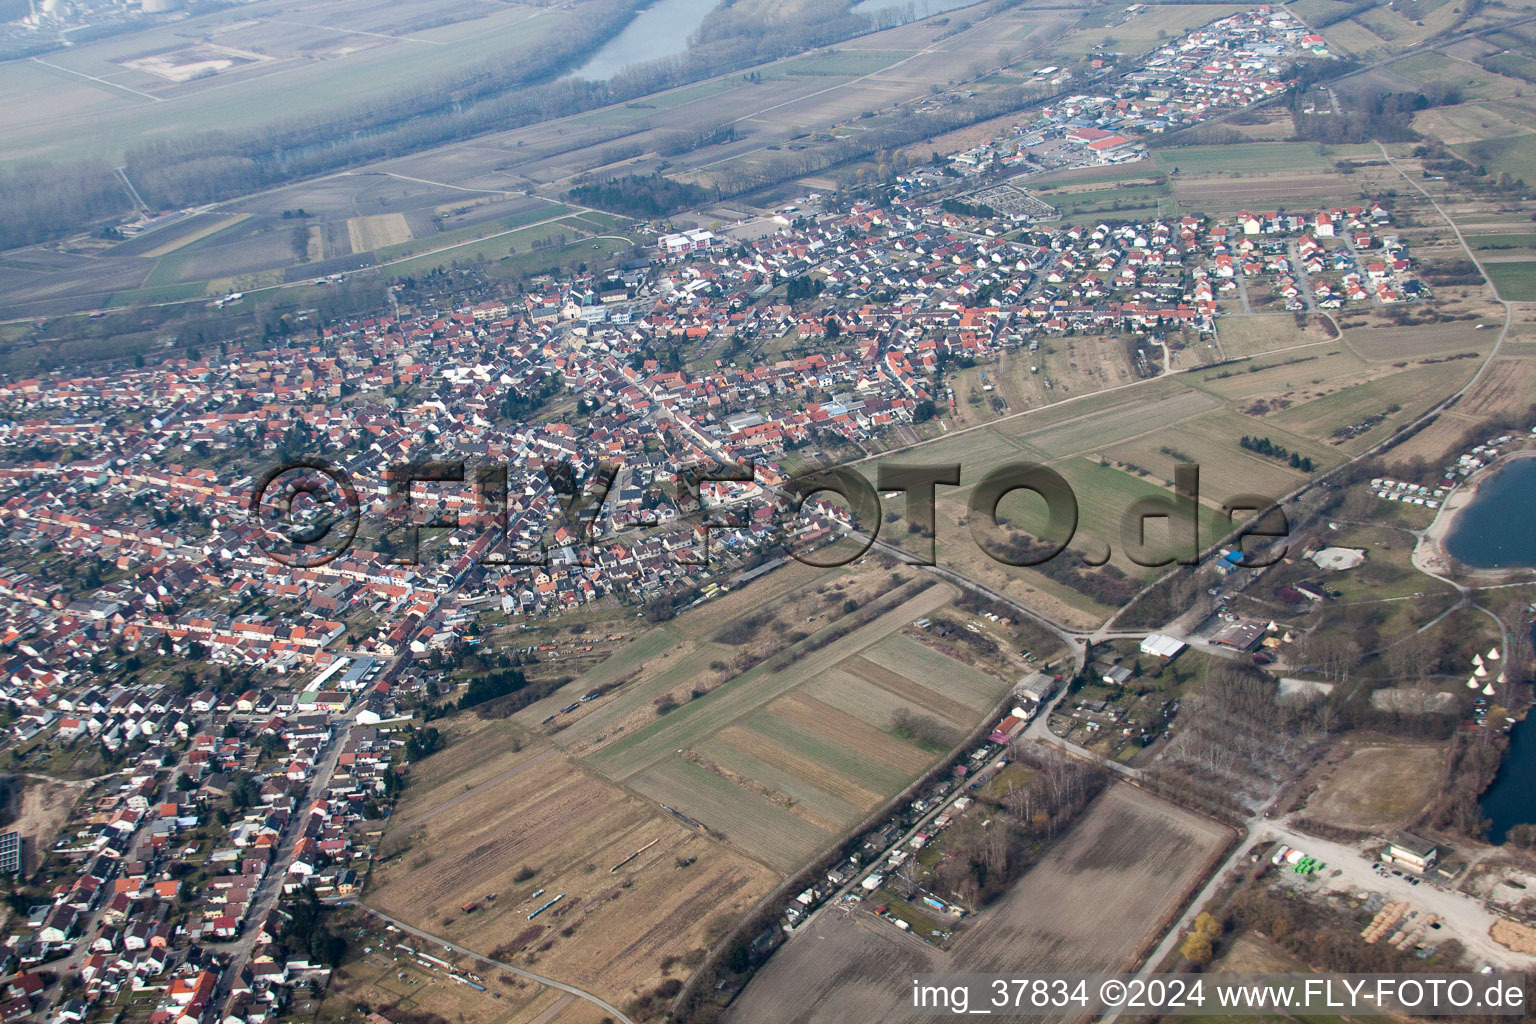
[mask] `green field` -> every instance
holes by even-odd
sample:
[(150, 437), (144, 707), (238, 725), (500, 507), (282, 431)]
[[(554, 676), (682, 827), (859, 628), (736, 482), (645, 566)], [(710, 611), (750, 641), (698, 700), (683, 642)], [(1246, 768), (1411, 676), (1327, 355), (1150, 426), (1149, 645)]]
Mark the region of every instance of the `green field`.
[(1526, 134), (1464, 143), (1449, 147), (1475, 164), (1485, 166), (1491, 174), (1508, 173), (1514, 178), (1523, 180), (1529, 183), (1536, 183), (1536, 134)]
[[(1395, 404), (1401, 409), (1372, 430), (1340, 446), (1346, 452), (1361, 450), (1382, 439), (1387, 431), (1410, 420), (1457, 388), (1474, 373), (1480, 364), (1480, 360), (1468, 359), (1405, 370), (1394, 375), (1346, 388), (1325, 397), (1297, 405), (1265, 418), (1264, 424), (1275, 424), (1320, 441), (1326, 441), (1334, 430), (1360, 422), (1369, 416), (1387, 412)], [(1536, 275), (1536, 262), (1531, 265)]]
[(1536, 61), (1525, 55), (1513, 52), (1505, 52), (1484, 58), (1482, 62), (1484, 66), (1498, 73), (1526, 81), (1536, 81)]
[(196, 298), (205, 294), (206, 284), (202, 282), (192, 282), (181, 284), (172, 284), (154, 287), (147, 287), (113, 294), (105, 305), (110, 307), (152, 304), (156, 303), (181, 301)]
[(1461, 91), (1464, 101), (1501, 100), (1510, 98), (1523, 83), (1488, 71), (1483, 68), (1465, 61), (1446, 60), (1441, 54), (1422, 53), (1393, 63), (1392, 73), (1422, 84), (1438, 84), (1457, 88)]
[(1502, 298), (1512, 301), (1536, 301), (1536, 260), (1484, 264), (1485, 269), (1494, 282)]
[(1316, 346), (1295, 352), (1280, 352), (1257, 356), (1237, 364), (1201, 370), (1189, 375), (1198, 388), (1232, 402), (1243, 403), (1280, 396), (1299, 402), (1306, 394), (1332, 387), (1366, 371), (1367, 364), (1348, 350), (1341, 341), (1331, 345)]
[(1313, 170), (1327, 170), (1332, 166), (1317, 143), (1291, 142), (1268, 143), (1252, 142), (1233, 145), (1205, 146), (1160, 149), (1153, 151), (1153, 158), (1160, 169), (1166, 172), (1178, 168), (1181, 175), (1264, 173), (1283, 171), (1289, 173)]
[[(1076, 496), (1079, 510), (1079, 533), (1094, 537), (1109, 545), (1117, 563), (1130, 575), (1143, 571), (1124, 557), (1121, 529), (1124, 516), (1139, 500), (1150, 497), (1172, 499), (1172, 489), (1082, 457), (1054, 467), (1067, 479)], [(1202, 503), (1198, 512), (1199, 532), (1202, 546), (1213, 542), (1232, 528), (1225, 518), (1214, 509)], [(1158, 521), (1150, 519), (1147, 524), (1148, 542), (1155, 547), (1162, 528)]]
[(1214, 396), (1193, 390), (1182, 390), (1166, 394), (1153, 400), (1129, 400), (1107, 410), (1082, 415), (1073, 421), (1033, 431), (1023, 435), (1028, 444), (1054, 458), (1082, 454), (1131, 436), (1155, 430), (1164, 430), (1185, 419), (1217, 407), (1220, 401)]
[(814, 55), (777, 64), (772, 69), (770, 76), (775, 77), (783, 75), (802, 75), (852, 78), (873, 73), (910, 56), (913, 51), (883, 51), (841, 50)]
[[(889, 729), (895, 712), (902, 710), (914, 715), (927, 715), (955, 728), (968, 728), (974, 724), (972, 715), (960, 701), (958, 708), (946, 703), (942, 708), (927, 706), (912, 701), (841, 668), (837, 668), (816, 677), (805, 686), (804, 692), (827, 705), (879, 729)], [(989, 708), (989, 704), (974, 710), (978, 713)], [(925, 685), (914, 681), (915, 686)]]
[(1521, 248), (1536, 248), (1536, 233), (1501, 233), (1499, 234), (1466, 234), (1467, 241), (1477, 250), (1495, 250)]
[[(819, 769), (850, 780), (867, 790), (887, 796), (898, 792), (912, 777), (895, 766), (863, 755), (833, 736), (817, 734), (769, 710), (753, 713), (739, 724), (746, 731), (768, 741), (791, 756), (815, 764)], [(891, 747), (905, 746), (900, 741), (893, 738), (888, 741)]]

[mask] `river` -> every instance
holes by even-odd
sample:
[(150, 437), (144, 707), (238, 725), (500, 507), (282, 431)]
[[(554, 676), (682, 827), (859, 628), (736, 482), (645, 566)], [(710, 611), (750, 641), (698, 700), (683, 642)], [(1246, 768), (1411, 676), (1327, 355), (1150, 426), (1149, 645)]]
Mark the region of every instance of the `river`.
[[(627, 67), (687, 52), (689, 38), (721, 0), (658, 0), (641, 12), (616, 36), (607, 43), (582, 66), (570, 73), (570, 77), (591, 80), (606, 80)], [(921, 18), (977, 4), (982, 0), (862, 0), (851, 8), (853, 13), (871, 15), (887, 9), (895, 9), (912, 18)]]
[(626, 67), (680, 54), (687, 50), (689, 38), (702, 22), (707, 14), (719, 4), (719, 0), (659, 0), (640, 12), (617, 36), (607, 43), (580, 68), (571, 73), (573, 77), (590, 80), (606, 80)]
[(1536, 529), (1530, 511), (1536, 507), (1536, 459), (1523, 458), (1510, 461), (1480, 485), (1469, 504), (1457, 512), (1450, 531), (1444, 542), (1445, 550), (1460, 563), (1475, 569), (1500, 569), (1536, 567)]

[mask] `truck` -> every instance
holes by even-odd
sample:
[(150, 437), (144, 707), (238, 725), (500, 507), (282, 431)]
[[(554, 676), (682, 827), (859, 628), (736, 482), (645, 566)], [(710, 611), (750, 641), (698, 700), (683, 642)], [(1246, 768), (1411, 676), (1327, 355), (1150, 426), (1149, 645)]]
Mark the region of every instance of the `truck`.
[(472, 913), (478, 909), (479, 905), (478, 901), (471, 901), (461, 905), (461, 911), (467, 914)]

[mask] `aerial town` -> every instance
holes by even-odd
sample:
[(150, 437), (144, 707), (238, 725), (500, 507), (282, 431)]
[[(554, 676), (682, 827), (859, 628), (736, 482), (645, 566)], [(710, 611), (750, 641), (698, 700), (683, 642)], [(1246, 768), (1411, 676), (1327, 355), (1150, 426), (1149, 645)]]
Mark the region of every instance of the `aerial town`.
[[(139, 163), (101, 165), (131, 211), (0, 253), (0, 299), (21, 296), (0, 329), (0, 820), (0, 1024), (566, 1024), (915, 1018), (915, 975), (1033, 972), (1466, 974), (1529, 989), (1536, 944), (1536, 818), (1529, 801), (1536, 549), (1510, 524), (1531, 498), (1536, 409), (1529, 401), (1536, 302), (1514, 257), (1536, 212), (1520, 181), (1433, 119), (1465, 98), (1437, 81), (1391, 107), (1370, 75), (1445, 51), (1482, 70), (1509, 12), (1421, 10), (1373, 50), (1360, 41), (1372, 9), (1319, 11), (1320, 0), (1173, 15), (1153, 4), (1042, 12), (998, 0), (882, 14), (837, 9), (828, 33), (687, 82), (683, 57), (612, 78), (605, 106), (512, 119), (451, 144), (562, 160), (595, 110), (603, 158), (539, 178), (497, 170), (445, 185), (406, 150), (161, 210), (136, 191)], [(758, 139), (723, 131), (630, 146), (619, 128), (739, 88), (810, 105), (908, 62), (923, 80), (892, 120), (1010, 98), (919, 140), (730, 195), (707, 170), (893, 130), (866, 94)], [(148, 36), (98, 76), (37, 57), (169, 29), (202, 46), (281, 24), (268, 5), (49, 3), (13, 12), (3, 38), (18, 67), (177, 107), (130, 76), (186, 67)], [(370, 21), (363, 3), (309, 51), (301, 75), (372, 47), (425, 42), (481, 14), (408, 11)], [(109, 275), (60, 306), (41, 276), (121, 247), (155, 267), (131, 289)], [(534, 33), (574, 13), (614, 18), (612, 41), (677, 4), (583, 0), (561, 8), (515, 3)], [(191, 248), (231, 231), (251, 244), (250, 270), (193, 280), (173, 233)], [(177, 78), (177, 87), (250, 89), (255, 66), (289, 59), (267, 44)], [(752, 34), (760, 2), (705, 6), (693, 47)], [(1011, 41), (992, 67), (920, 62), (991, 34)], [(1300, 131), (1360, 122), (1367, 135), (1334, 143)], [(507, 213), (473, 224), (475, 204), (569, 204)], [(430, 210), (404, 208), (414, 187), (444, 190)], [(1084, 1003), (1060, 1019), (1114, 1019), (1105, 1004)], [(581, 91), (560, 73), (515, 88)]]

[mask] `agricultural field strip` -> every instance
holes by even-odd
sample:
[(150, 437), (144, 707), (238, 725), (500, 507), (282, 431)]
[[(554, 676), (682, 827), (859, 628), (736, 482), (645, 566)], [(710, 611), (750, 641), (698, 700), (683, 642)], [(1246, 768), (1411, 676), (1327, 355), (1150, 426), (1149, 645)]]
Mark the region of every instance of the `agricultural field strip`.
[(736, 726), (754, 735), (768, 739), (790, 753), (802, 755), (806, 761), (851, 780), (868, 791), (884, 794), (897, 792), (934, 757), (884, 732), (883, 730), (797, 691), (737, 721)]
[(595, 707), (552, 737), (557, 744), (568, 747), (595, 740), (607, 729), (620, 722), (638, 708), (650, 705), (652, 701), (683, 684), (706, 674), (710, 663), (723, 660), (728, 662), (734, 652), (724, 645), (702, 644), (684, 655), (667, 668), (644, 680), (626, 684), (613, 699), (601, 699)]
[(474, 800), (486, 794), (490, 789), (502, 787), (511, 779), (558, 753), (558, 748), (550, 747), (529, 758), (502, 771), (490, 779), (444, 801), (423, 809), (420, 813), (407, 817), (392, 826), (397, 829), (408, 830), (421, 825), (463, 804)]
[(877, 801), (879, 794), (851, 785), (827, 785), (821, 767), (785, 750), (775, 749), (742, 732), (739, 726), (732, 725), (705, 740), (695, 748), (699, 753), (738, 775), (757, 781), (790, 798), (808, 805), (819, 814), (842, 825), (854, 823)]
[(673, 757), (658, 764), (653, 764), (626, 780), (626, 786), (654, 802), (676, 808), (721, 835), (731, 848), (760, 860), (781, 873), (787, 873), (827, 846), (834, 835), (762, 796), (681, 757)]
[[(560, 744), (562, 736), (583, 741), (604, 726), (623, 718), (671, 687), (690, 680), (706, 650), (711, 662), (717, 658), (729, 662), (735, 649), (709, 641), (700, 641), (697, 652), (682, 649), (692, 641), (684, 637), (709, 637), (737, 617), (736, 607), (743, 600), (739, 594), (727, 594), (670, 622), (650, 628), (555, 693), (519, 712), (515, 718), (530, 727), (591, 691), (609, 685), (642, 668), (653, 659), (682, 650), (682, 661), (635, 686), (626, 684), (615, 700), (604, 700), (554, 738)], [(827, 579), (845, 575), (843, 569), (817, 570), (807, 579), (796, 578), (796, 570), (810, 571), (797, 562), (753, 583), (756, 600), (739, 614), (775, 609), (822, 585)]]
[(908, 678), (917, 677), (917, 683), (965, 706), (970, 712), (969, 721), (972, 725), (980, 715), (990, 710), (1005, 686), (996, 679), (898, 632), (863, 651), (862, 658), (894, 674)]
[(889, 723), (893, 706), (916, 714), (929, 715), (950, 726), (961, 727), (972, 721), (976, 713), (986, 710), (958, 700), (875, 663), (861, 655), (853, 657), (807, 684), (806, 692), (828, 704), (855, 715), (878, 727)]
[(775, 673), (763, 663), (649, 725), (601, 749), (587, 758), (589, 763), (614, 779), (625, 779), (678, 749), (687, 749), (704, 736), (712, 733), (779, 697), (915, 619), (930, 613), (951, 599), (952, 593), (946, 585), (933, 586), (864, 626)]

